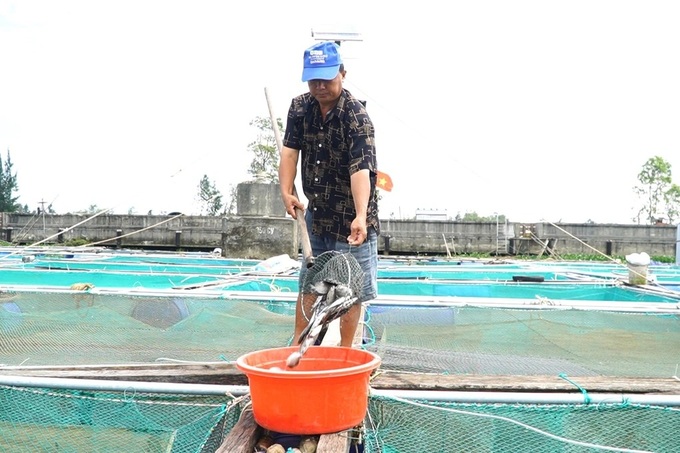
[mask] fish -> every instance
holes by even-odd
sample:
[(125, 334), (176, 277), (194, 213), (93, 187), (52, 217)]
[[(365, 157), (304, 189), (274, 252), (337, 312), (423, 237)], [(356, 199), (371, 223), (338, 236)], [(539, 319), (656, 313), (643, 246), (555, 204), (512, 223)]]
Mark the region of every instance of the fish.
[(290, 369), (298, 365), (302, 357), (310, 346), (323, 339), (330, 323), (346, 314), (349, 310), (358, 300), (358, 298), (349, 286), (340, 283), (323, 280), (313, 285), (314, 293), (318, 295), (312, 307), (309, 322), (298, 338), (299, 349), (288, 356), (286, 364)]

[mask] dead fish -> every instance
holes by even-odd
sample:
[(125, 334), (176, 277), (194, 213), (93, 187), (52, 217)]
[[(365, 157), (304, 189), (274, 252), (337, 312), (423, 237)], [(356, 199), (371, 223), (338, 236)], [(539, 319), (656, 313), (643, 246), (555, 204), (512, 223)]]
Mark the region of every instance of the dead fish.
[(71, 285), (70, 289), (72, 290), (83, 291), (87, 291), (95, 287), (95, 285), (90, 283), (75, 283)]
[(297, 366), (301, 358), (309, 347), (316, 343), (317, 339), (323, 339), (329, 324), (344, 315), (357, 302), (358, 298), (353, 295), (352, 291), (348, 286), (326, 282), (320, 282), (315, 285), (315, 293), (319, 295), (312, 308), (312, 313), (308, 324), (298, 338), (299, 350), (291, 353), (287, 359), (286, 364), (290, 368)]
[[(86, 300), (89, 307), (93, 306), (94, 300), (94, 296), (91, 294), (74, 294), (73, 298), (75, 302), (76, 308), (80, 308), (81, 302)], [(88, 292), (96, 286), (91, 283), (75, 283), (71, 285), (70, 289), (76, 291)]]

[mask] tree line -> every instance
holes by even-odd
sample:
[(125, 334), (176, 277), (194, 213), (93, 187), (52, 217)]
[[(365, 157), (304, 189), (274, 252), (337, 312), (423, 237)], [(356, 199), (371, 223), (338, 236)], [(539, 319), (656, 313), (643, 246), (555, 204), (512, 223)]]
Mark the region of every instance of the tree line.
[[(674, 183), (672, 177), (671, 164), (659, 156), (653, 156), (646, 161), (637, 177), (637, 183), (633, 188), (633, 192), (638, 198), (634, 206), (635, 214), (631, 220), (638, 224), (674, 224), (680, 217), (680, 185)], [(248, 172), (255, 181), (277, 183), (279, 154), (271, 119), (264, 117), (257, 117), (248, 124), (257, 130), (255, 139), (247, 145), (247, 152), (253, 156)], [(198, 184), (197, 198), (200, 204), (201, 214), (213, 216), (235, 214), (236, 206), (236, 188), (232, 187), (226, 200), (214, 181), (205, 173)], [(9, 148), (4, 161), (0, 155), (0, 212), (30, 213), (28, 206), (19, 204), (18, 188), (18, 174), (14, 171)], [(453, 220), (460, 221), (504, 221), (505, 215), (481, 216), (474, 212), (467, 212), (462, 217), (459, 213)], [(42, 209), (47, 213), (56, 214), (51, 204), (45, 207), (43, 203)], [(97, 213), (97, 207), (93, 205), (83, 212), (88, 213)], [(283, 123), (278, 117), (276, 125), (283, 135)]]

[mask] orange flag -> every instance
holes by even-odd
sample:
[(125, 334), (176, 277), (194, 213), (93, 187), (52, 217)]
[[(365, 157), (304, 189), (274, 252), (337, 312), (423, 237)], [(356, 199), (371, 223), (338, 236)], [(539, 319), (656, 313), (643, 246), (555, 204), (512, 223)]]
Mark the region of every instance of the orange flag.
[(379, 171), (377, 173), (377, 178), (376, 187), (384, 190), (390, 192), (393, 187), (393, 183), (390, 176), (386, 173)]

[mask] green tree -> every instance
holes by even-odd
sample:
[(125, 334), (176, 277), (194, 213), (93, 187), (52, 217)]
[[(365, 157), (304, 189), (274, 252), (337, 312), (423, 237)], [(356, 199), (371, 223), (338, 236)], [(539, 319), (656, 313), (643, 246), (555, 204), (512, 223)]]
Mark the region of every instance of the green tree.
[[(274, 131), (272, 127), (272, 123), (270, 118), (262, 117), (257, 116), (254, 120), (250, 122), (250, 126), (254, 126), (258, 131), (256, 139), (248, 145), (248, 149), (254, 156), (249, 168), (248, 173), (258, 179), (274, 183), (278, 182), (279, 152)], [(283, 125), (281, 119), (277, 118), (277, 126), (282, 135), (283, 133)]]
[(0, 212), (17, 212), (22, 208), (17, 202), (19, 197), (13, 194), (18, 190), (17, 174), (12, 172), (13, 166), (9, 150), (8, 148), (6, 160), (3, 162), (0, 156)]
[(495, 222), (497, 221), (503, 223), (505, 222), (505, 215), (501, 214), (497, 216), (495, 214), (490, 216), (481, 216), (474, 212), (467, 212), (461, 217), (460, 213), (457, 214), (454, 219), (456, 221), (482, 222)]
[(672, 182), (671, 164), (658, 155), (647, 160), (638, 176), (639, 184), (632, 189), (639, 196), (640, 206), (633, 220), (640, 224), (644, 221), (650, 224), (654, 224), (660, 219), (667, 219), (669, 223), (673, 222), (678, 215), (680, 208), (680, 187)]
[(219, 213), (223, 206), (222, 194), (216, 187), (214, 183), (209, 179), (207, 175), (204, 175), (199, 184), (199, 192), (198, 196), (201, 203), (201, 213), (213, 216)]
[(225, 213), (227, 214), (231, 214), (233, 215), (237, 213), (237, 187), (231, 184), (230, 189), (230, 195), (229, 202), (227, 206), (225, 206)]
[(676, 184), (672, 184), (670, 188), (664, 193), (664, 201), (666, 204), (667, 211), (666, 212), (668, 223), (674, 224), (676, 219), (680, 218), (680, 186)]
[[(73, 214), (82, 215), (93, 215), (97, 213), (102, 210), (95, 204), (91, 204), (85, 209), (78, 210), (73, 212)], [(50, 204), (47, 209), (48, 214), (52, 209), (52, 205)]]

